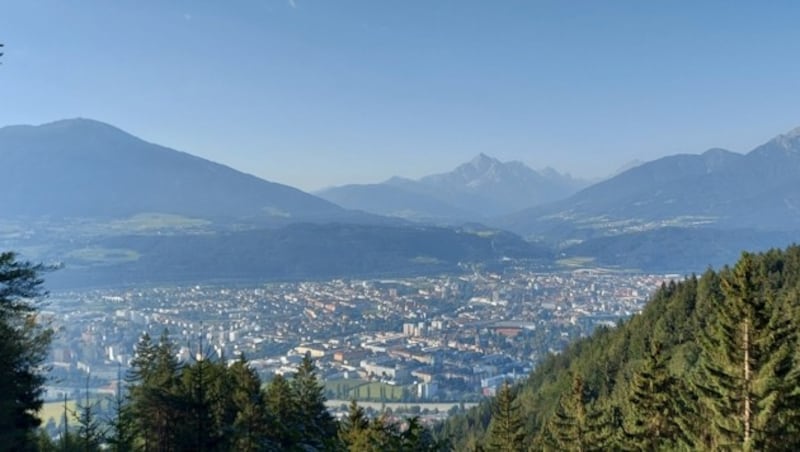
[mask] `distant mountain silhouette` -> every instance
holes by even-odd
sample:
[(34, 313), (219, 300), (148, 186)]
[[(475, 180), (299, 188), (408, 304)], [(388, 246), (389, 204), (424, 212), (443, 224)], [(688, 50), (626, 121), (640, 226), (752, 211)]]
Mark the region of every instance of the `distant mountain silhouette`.
[(412, 191), (387, 183), (381, 184), (354, 184), (330, 188), (318, 193), (320, 197), (345, 208), (360, 210), (371, 213), (421, 221), (439, 221), (447, 219), (456, 220), (467, 220), (472, 218), (474, 214), (457, 208), (446, 202), (429, 195)]
[(349, 185), (331, 188), (318, 193), (322, 197), (345, 207), (381, 214), (416, 219), (432, 219), (479, 220), (566, 197), (585, 185), (582, 181), (561, 174), (550, 168), (538, 172), (519, 162), (503, 162), (482, 153), (472, 160), (447, 173), (431, 175), (417, 180), (395, 177), (380, 184), (360, 185)]
[(4, 169), (4, 185), (0, 198), (4, 218), (23, 217), (29, 218), (46, 217), (51, 219), (84, 217), (109, 218), (127, 217), (144, 212), (156, 212), (211, 219), (248, 219), (260, 222), (278, 220), (344, 219), (350, 214), (340, 207), (291, 187), (266, 181), (214, 162), (144, 141), (110, 125), (87, 119), (70, 119), (37, 126), (11, 126), (0, 129), (0, 160)]
[(712, 149), (700, 155), (683, 154), (666, 157), (634, 167), (612, 178), (589, 187), (564, 200), (512, 214), (497, 223), (523, 234), (541, 234), (555, 227), (565, 230), (564, 225), (569, 224), (578, 229), (605, 229), (611, 234), (635, 230), (644, 230), (667, 226), (712, 226), (716, 228), (749, 228), (759, 230), (800, 230), (800, 128), (775, 138), (744, 155), (721, 149)]

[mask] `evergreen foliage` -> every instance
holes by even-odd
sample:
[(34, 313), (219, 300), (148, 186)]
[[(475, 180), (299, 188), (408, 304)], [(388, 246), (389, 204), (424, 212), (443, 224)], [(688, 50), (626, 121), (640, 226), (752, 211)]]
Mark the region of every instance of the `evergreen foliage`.
[(652, 346), (650, 351), (641, 367), (634, 373), (627, 391), (628, 399), (629, 425), (623, 425), (626, 442), (637, 450), (656, 450), (664, 444), (673, 450), (680, 446), (688, 446), (689, 440), (684, 432), (685, 427), (678, 422), (683, 414), (677, 395), (687, 390), (679, 380), (672, 376), (667, 366), (668, 362), (661, 350), (661, 346), (657, 344)]
[(572, 381), (572, 388), (570, 392), (562, 395), (557, 411), (550, 421), (546, 435), (546, 442), (556, 450), (585, 451), (596, 451), (605, 450), (608, 446), (609, 432), (605, 424), (604, 413), (596, 408), (581, 376), (575, 375)]
[(112, 415), (106, 421), (108, 428), (106, 435), (106, 442), (112, 452), (129, 452), (133, 450), (134, 433), (132, 428), (133, 424), (133, 419), (123, 391), (121, 370), (118, 368), (117, 386), (115, 394), (111, 401), (111, 407)]
[(98, 401), (91, 401), (89, 393), (89, 379), (87, 376), (86, 388), (84, 394), (84, 399), (78, 402), (76, 410), (72, 413), (78, 426), (76, 434), (78, 447), (85, 452), (96, 451), (100, 450), (101, 445), (104, 441), (105, 433), (104, 428), (97, 414), (99, 403)]
[(349, 407), (347, 416), (340, 424), (340, 442), (339, 447), (348, 452), (441, 452), (450, 450), (449, 441), (435, 440), (431, 431), (423, 426), (416, 416), (402, 421), (393, 421), (386, 413), (370, 421), (362, 408), (353, 400)]
[(492, 419), (489, 429), (488, 440), (488, 449), (500, 452), (514, 452), (524, 450), (525, 435), (523, 431), (522, 421), (516, 401), (511, 387), (508, 382), (504, 382), (498, 392), (493, 406)]
[(290, 385), (296, 408), (295, 428), (299, 433), (302, 442), (308, 446), (320, 450), (324, 449), (329, 450), (334, 447), (333, 442), (337, 436), (337, 427), (333, 418), (325, 407), (324, 387), (318, 380), (315, 366), (309, 354), (305, 354)]
[(42, 365), (46, 357), (52, 333), (38, 318), (38, 303), (46, 294), (42, 288), (41, 274), (48, 269), (42, 266), (18, 261), (14, 253), (4, 252), (0, 254), (0, 445), (11, 450), (29, 450), (35, 447), (36, 439), (33, 431), (41, 423), (35, 413), (42, 407), (43, 385), (45, 381)]
[(111, 401), (115, 416), (109, 423), (108, 432), (82, 427), (97, 425), (92, 406), (88, 401), (79, 406), (78, 431), (64, 434), (61, 444), (43, 438), (39, 439), (39, 450), (98, 450), (101, 445), (115, 451), (321, 451), (448, 451), (447, 441), (435, 441), (430, 430), (422, 426), (417, 418), (397, 421), (384, 417), (370, 421), (362, 408), (353, 401), (350, 415), (338, 424), (325, 407), (325, 399), (314, 362), (306, 355), (290, 379), (277, 374), (263, 390), (260, 378), (243, 357), (229, 365), (223, 361), (200, 355), (189, 364), (177, 361), (175, 348), (166, 330), (156, 344), (145, 332), (136, 346), (136, 353), (126, 379), (126, 397), (121, 392)]
[(355, 400), (351, 400), (348, 410), (348, 414), (339, 424), (339, 438), (342, 443), (347, 445), (349, 450), (363, 450), (367, 448), (366, 441), (367, 435), (365, 433), (369, 427), (369, 420), (363, 408), (359, 406)]
[(144, 450), (172, 450), (172, 446), (176, 441), (176, 432), (185, 422), (179, 425), (178, 398), (179, 373), (182, 369), (176, 357), (174, 346), (165, 330), (157, 344), (151, 342), (149, 335), (144, 334), (136, 347), (136, 355), (127, 379), (129, 386), (130, 408), (134, 422), (133, 429), (138, 432), (135, 446)]
[[(792, 246), (784, 250), (773, 250), (759, 254), (744, 253), (736, 265), (662, 285), (643, 311), (612, 329), (601, 328), (590, 338), (578, 341), (562, 353), (546, 358), (516, 392), (526, 437), (532, 438), (531, 450), (800, 450), (800, 310), (800, 247)], [(497, 412), (487, 417), (488, 401), (462, 416), (454, 416), (437, 428), (437, 434), (451, 437), (456, 450), (469, 450), (491, 438), (491, 427), (500, 416)]]
[(243, 356), (228, 370), (232, 380), (231, 408), (234, 414), (232, 426), (232, 441), (231, 445), (234, 450), (245, 452), (254, 452), (274, 447), (274, 443), (268, 436), (268, 427), (273, 421), (261, 389), (261, 381), (256, 372), (248, 366), (247, 362)]
[(293, 445), (297, 443), (299, 439), (297, 430), (291, 427), (296, 424), (297, 414), (296, 402), (293, 395), (288, 381), (281, 375), (276, 375), (268, 386), (265, 395), (267, 408), (272, 415), (273, 422), (267, 425), (269, 437), (273, 439), (280, 449), (288, 449)]

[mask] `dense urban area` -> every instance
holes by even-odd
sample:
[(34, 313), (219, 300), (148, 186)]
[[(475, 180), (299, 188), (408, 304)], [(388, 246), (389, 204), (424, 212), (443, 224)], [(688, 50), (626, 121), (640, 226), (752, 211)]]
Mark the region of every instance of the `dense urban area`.
[(612, 324), (639, 311), (655, 288), (678, 275), (652, 275), (621, 272), (595, 268), (548, 272), (512, 265), (497, 273), (478, 268), (465, 268), (461, 275), (373, 280), (338, 280), (247, 285), (202, 285), (94, 290), (51, 294), (46, 313), (58, 333), (52, 347), (51, 376), (46, 395), (52, 401), (78, 397), (89, 381), (90, 392), (113, 394), (118, 377), (124, 374), (137, 342), (144, 331), (157, 338), (166, 330), (180, 349), (180, 360), (213, 359), (234, 360), (243, 354), (266, 382), (276, 374), (291, 374), (305, 353), (316, 359), (332, 411), (337, 411), (347, 400), (356, 399), (375, 409), (390, 407), (433, 407), (421, 413), (431, 421), (493, 394), (504, 380), (524, 378), (542, 357), (557, 352), (576, 338), (586, 336), (598, 326)]

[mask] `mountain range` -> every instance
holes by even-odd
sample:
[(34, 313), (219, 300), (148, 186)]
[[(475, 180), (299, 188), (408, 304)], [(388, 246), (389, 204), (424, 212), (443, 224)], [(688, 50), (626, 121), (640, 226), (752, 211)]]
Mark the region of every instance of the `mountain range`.
[[(593, 261), (606, 266), (687, 272), (734, 261), (741, 250), (786, 246), (800, 235), (800, 127), (743, 154), (715, 148), (700, 154), (679, 154), (639, 164), (592, 186), (552, 170), (535, 171), (519, 162), (503, 162), (483, 154), (449, 172), (413, 180), (397, 177), (379, 184), (336, 187), (319, 193), (324, 199), (288, 186), (266, 181), (219, 164), (142, 140), (112, 126), (83, 118), (34, 126), (13, 126), (0, 129), (0, 157), (4, 170), (4, 189), (0, 194), (0, 248), (20, 250), (29, 259), (65, 262), (77, 281), (87, 275), (138, 275), (139, 280), (153, 281), (169, 276), (183, 279), (224, 273), (232, 277), (237, 261), (226, 249), (237, 249), (249, 267), (240, 273), (267, 278), (408, 273), (456, 268), (461, 261), (487, 262), (513, 256), (528, 259), (549, 259), (556, 255), (574, 262)], [(387, 246), (386, 242), (397, 241), (409, 247), (406, 253)], [(231, 258), (215, 270), (213, 264), (215, 255)], [(194, 256), (189, 262), (175, 253)]]
[(590, 226), (618, 231), (650, 229), (663, 226), (710, 225), (726, 229), (737, 228), (753, 228), (763, 230), (794, 230), (800, 227), (800, 127), (775, 138), (745, 154), (741, 154), (722, 149), (712, 149), (700, 154), (684, 154), (669, 156), (637, 166), (609, 179), (593, 185), (563, 200), (512, 214), (499, 222), (512, 230), (526, 234), (542, 233), (550, 225), (568, 223), (579, 227)]
[(507, 214), (529, 207), (565, 198), (589, 184), (549, 168), (537, 172), (519, 161), (502, 162), (497, 159), (481, 153), (469, 162), (463, 164), (449, 172), (426, 176), (416, 180), (399, 177), (394, 177), (380, 184), (346, 185), (327, 189), (316, 193), (321, 197), (346, 208), (416, 220), (447, 221), (484, 221), (492, 217)]
[(0, 193), (0, 249), (14, 249), (30, 260), (64, 263), (66, 267), (47, 279), (52, 286), (108, 285), (227, 279), (267, 280), (345, 276), (405, 275), (455, 270), (463, 262), (487, 262), (508, 257), (547, 258), (549, 251), (511, 234), (483, 227), (464, 229), (427, 227), (397, 219), (347, 209), (294, 188), (264, 180), (207, 160), (142, 140), (112, 126), (88, 119), (72, 119), (36, 126), (13, 126), (0, 129), (0, 157), (4, 170), (4, 188)]
[[(669, 156), (639, 165), (609, 179), (590, 186), (563, 200), (521, 211), (495, 220), (493, 225), (561, 246), (568, 253), (589, 253), (605, 263), (636, 266), (657, 247), (675, 255), (691, 256), (695, 263), (691, 269), (733, 261), (741, 250), (761, 246), (785, 246), (800, 235), (800, 143), (800, 127), (774, 138), (745, 154), (741, 154), (722, 149), (712, 149), (700, 154), (684, 154)], [(675, 270), (678, 266), (673, 259), (658, 253), (663, 259), (659, 265)]]

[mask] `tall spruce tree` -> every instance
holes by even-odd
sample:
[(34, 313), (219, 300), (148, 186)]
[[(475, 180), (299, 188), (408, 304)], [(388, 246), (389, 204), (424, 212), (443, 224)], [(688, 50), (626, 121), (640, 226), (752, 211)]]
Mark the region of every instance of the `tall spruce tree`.
[(300, 433), (296, 427), (298, 422), (298, 413), (296, 401), (294, 400), (291, 387), (284, 375), (276, 374), (267, 387), (265, 395), (265, 402), (268, 409), (272, 416), (272, 422), (267, 424), (268, 437), (277, 444), (280, 450), (289, 450), (295, 447), (299, 440)]
[(584, 385), (583, 378), (577, 374), (573, 376), (571, 391), (561, 396), (558, 408), (548, 424), (549, 433), (545, 437), (552, 443), (548, 445), (556, 450), (564, 450), (580, 452), (595, 451), (602, 451), (608, 449), (610, 434), (607, 421), (603, 412), (595, 408), (591, 401), (589, 392)]
[(494, 401), (492, 417), (489, 427), (488, 440), (488, 450), (504, 452), (515, 452), (524, 450), (525, 438), (525, 434), (523, 430), (523, 424), (516, 398), (512, 388), (506, 380), (500, 388)]
[(209, 388), (213, 380), (214, 364), (206, 359), (199, 359), (190, 365), (184, 365), (181, 370), (179, 383), (174, 390), (173, 416), (177, 420), (175, 434), (176, 443), (194, 451), (203, 452), (214, 450), (216, 446), (221, 440), (219, 433), (214, 425)]
[(236, 414), (232, 425), (233, 431), (232, 446), (235, 450), (245, 452), (253, 452), (268, 449), (273, 449), (277, 446), (267, 439), (267, 427), (271, 421), (261, 389), (261, 381), (257, 374), (242, 357), (229, 368), (230, 377), (234, 385), (231, 397)]
[(136, 433), (135, 447), (147, 451), (175, 450), (179, 419), (176, 414), (178, 395), (177, 396), (181, 366), (177, 359), (174, 345), (169, 336), (168, 331), (164, 330), (157, 344), (153, 344), (147, 334), (143, 335), (136, 347), (136, 354), (128, 375), (130, 406), (131, 414), (134, 420), (133, 426)]
[[(713, 313), (713, 321), (701, 339), (701, 366), (694, 384), (699, 394), (702, 407), (711, 416), (710, 429), (704, 436), (708, 439), (705, 446), (714, 449), (760, 450), (773, 443), (775, 435), (794, 429), (792, 425), (783, 423), (791, 414), (792, 408), (787, 399), (798, 386), (792, 370), (793, 352), (796, 345), (796, 326), (792, 327), (790, 314), (773, 286), (769, 283), (763, 256), (745, 253), (733, 269), (727, 269), (722, 273), (721, 284), (725, 299)], [(783, 405), (780, 413), (776, 409)]]
[(19, 261), (14, 253), (4, 251), (0, 256), (0, 445), (11, 450), (27, 450), (33, 448), (34, 438), (33, 431), (41, 422), (36, 414), (42, 406), (43, 385), (45, 380), (43, 365), (53, 332), (39, 321), (38, 304), (47, 294), (42, 288), (41, 274), (49, 268)]
[(366, 450), (368, 441), (367, 429), (369, 428), (369, 421), (363, 408), (353, 399), (349, 405), (347, 414), (339, 423), (339, 438), (341, 443), (350, 451)]
[(133, 450), (134, 432), (134, 426), (123, 383), (121, 371), (121, 366), (118, 365), (117, 380), (115, 395), (110, 399), (111, 415), (106, 420), (108, 428), (107, 442), (113, 452), (129, 452)]
[(319, 449), (330, 450), (336, 447), (337, 438), (336, 434), (337, 428), (335, 421), (325, 406), (324, 386), (318, 381), (316, 366), (307, 352), (299, 366), (291, 384), (293, 397), (296, 402), (297, 416), (297, 427), (300, 433), (301, 441), (308, 446)]
[(72, 414), (76, 420), (77, 426), (77, 439), (80, 449), (85, 452), (92, 452), (100, 450), (105, 441), (105, 429), (97, 415), (100, 404), (98, 400), (91, 400), (89, 390), (89, 377), (87, 375), (85, 389), (83, 399), (78, 402), (76, 409)]
[(662, 346), (657, 343), (650, 346), (650, 351), (642, 367), (634, 373), (627, 393), (630, 416), (625, 427), (625, 434), (622, 440), (624, 444), (636, 450), (654, 451), (664, 448), (690, 447), (690, 440), (683, 430), (681, 421), (686, 409), (679, 405), (679, 399), (675, 396), (684, 390), (679, 380), (671, 375), (667, 365), (668, 361), (667, 357), (662, 351)]

